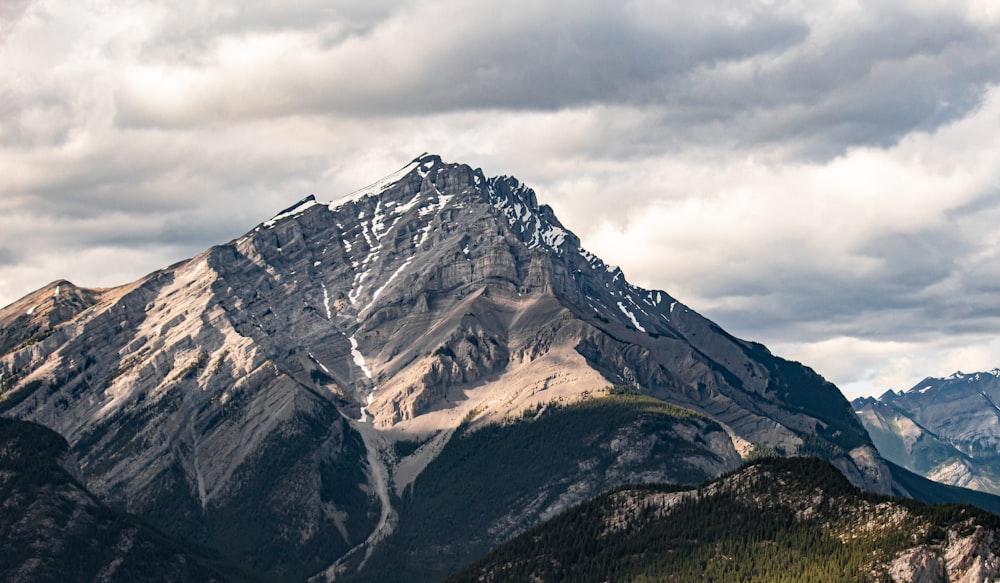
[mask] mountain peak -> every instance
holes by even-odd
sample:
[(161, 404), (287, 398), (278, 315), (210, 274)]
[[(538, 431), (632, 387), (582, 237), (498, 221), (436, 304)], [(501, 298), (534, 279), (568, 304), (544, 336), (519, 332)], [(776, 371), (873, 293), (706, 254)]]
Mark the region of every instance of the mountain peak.
[[(41, 422), (66, 435), (96, 491), (166, 527), (196, 532), (228, 546), (232, 531), (219, 516), (242, 516), (250, 499), (261, 518), (241, 532), (239, 554), (256, 568), (305, 577), (329, 566), (332, 575), (353, 559), (359, 562), (403, 520), (395, 502), (422, 490), (417, 480), (455, 437), (516, 418), (530, 422), (559, 405), (641, 395), (640, 411), (659, 401), (681, 418), (698, 419), (699, 430), (649, 434), (632, 414), (613, 418), (614, 457), (630, 464), (587, 482), (594, 493), (624, 483), (669, 478), (676, 464), (654, 464), (645, 457), (654, 443), (699, 442), (713, 452), (689, 464), (716, 473), (737, 467), (741, 455), (762, 449), (788, 455), (824, 454), (857, 484), (887, 493), (890, 475), (839, 391), (810, 369), (774, 356), (762, 346), (737, 339), (663, 291), (641, 289), (587, 250), (523, 182), (510, 176), (485, 177), (481, 171), (426, 153), (388, 176), (329, 204), (309, 196), (286, 208), (241, 237), (79, 305), (47, 329), (27, 320), (28, 301), (0, 331), (0, 412)], [(546, 511), (546, 504), (499, 522), (522, 528)], [(545, 486), (543, 474), (525, 495), (532, 500)], [(294, 499), (296, 513), (265, 501)], [(588, 437), (581, 433), (564, 437), (568, 444)], [(274, 523), (288, 536), (275, 538)]]
[(430, 165), (441, 164), (443, 163), (442, 159), (440, 155), (425, 152), (412, 160), (411, 163), (416, 163), (422, 166), (425, 165)]
[(20, 345), (43, 338), (60, 325), (71, 320), (83, 311), (96, 303), (104, 290), (98, 290), (81, 288), (66, 280), (62, 279), (55, 281), (0, 310), (0, 330), (5, 331), (0, 337), (0, 355)]
[(966, 373), (958, 371), (944, 378), (926, 377), (906, 391), (889, 391), (879, 397), (878, 402), (867, 408), (854, 406), (881, 454), (890, 461), (933, 480), (948, 484), (1000, 494), (1000, 474), (992, 464), (1000, 444), (1000, 411), (996, 408), (1000, 398), (998, 371)]
[(329, 205), (332, 211), (337, 206), (353, 201), (357, 201), (367, 196), (375, 196), (385, 191), (414, 174), (419, 175), (421, 179), (425, 177), (435, 169), (450, 166), (465, 166), (457, 164), (446, 164), (439, 155), (431, 154), (425, 152), (415, 158), (409, 163), (398, 170), (385, 176), (374, 182), (333, 201)]
[[(317, 299), (305, 301), (357, 343), (352, 356), (358, 367), (344, 381), (364, 407), (362, 416), (384, 426), (407, 422), (435, 409), (456, 407), (456, 402), (434, 384), (463, 385), (507, 369), (514, 352), (482, 352), (493, 345), (521, 351), (536, 340), (517, 340), (509, 325), (528, 325), (532, 318), (499, 314), (519, 314), (531, 301), (547, 306), (546, 318), (572, 319), (573, 337), (546, 337), (542, 354), (558, 343), (600, 374), (586, 383), (621, 385), (661, 394), (698, 410), (716, 397), (711, 387), (731, 383), (766, 399), (795, 399), (805, 413), (825, 420), (850, 408), (837, 390), (810, 371), (806, 376), (816, 382), (817, 395), (799, 395), (803, 380), (781, 384), (770, 377), (785, 366), (766, 350), (731, 337), (663, 291), (643, 289), (628, 283), (623, 272), (584, 249), (575, 235), (560, 223), (550, 206), (539, 204), (535, 191), (514, 176), (487, 176), (467, 165), (443, 162), (439, 156), (424, 153), (396, 172), (323, 207), (307, 199), (283, 213), (272, 234), (262, 232), (237, 246), (237, 251), (307, 290)], [(667, 354), (690, 342), (695, 360), (721, 359), (708, 365), (691, 365), (690, 373), (707, 377), (685, 381), (668, 365), (649, 366), (654, 354)], [(448, 326), (429, 335), (412, 337), (396, 328), (410, 313), (448, 315)], [(864, 445), (868, 438), (852, 417), (830, 433), (845, 452)], [(759, 437), (792, 453), (809, 424), (796, 420), (789, 432)], [(379, 382), (378, 378), (392, 379), (414, 362), (424, 363), (417, 381)], [(757, 358), (776, 362), (771, 372), (750, 361)], [(739, 432), (757, 422), (732, 421)], [(629, 353), (632, 342), (643, 348)], [(613, 340), (594, 340), (604, 334)]]
[(309, 195), (295, 204), (283, 210), (267, 221), (262, 224), (266, 227), (272, 227), (280, 221), (286, 218), (292, 217), (303, 212), (309, 208), (318, 204), (314, 195)]
[(935, 393), (940, 389), (944, 389), (948, 391), (973, 389), (981, 383), (991, 383), (1000, 378), (1000, 369), (995, 368), (987, 371), (968, 373), (957, 371), (945, 377), (926, 377), (904, 392), (900, 390), (899, 395), (912, 396)]

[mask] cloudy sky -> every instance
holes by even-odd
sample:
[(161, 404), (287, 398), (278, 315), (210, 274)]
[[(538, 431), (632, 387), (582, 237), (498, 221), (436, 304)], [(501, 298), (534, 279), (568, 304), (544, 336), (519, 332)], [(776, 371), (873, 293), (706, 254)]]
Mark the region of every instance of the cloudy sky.
[(492, 0), (477, 1), (301, 0), (269, 1), (3, 0), (0, 4), (0, 306), (60, 277), (85, 286), (117, 285), (239, 235), (309, 193), (330, 201), (395, 170), (423, 151), (526, 181), (602, 259), (621, 265), (632, 282), (665, 290), (741, 337), (763, 341), (777, 353), (809, 364), (852, 396), (910, 387), (923, 377), (1000, 367), (1000, 5), (993, 0), (754, 1)]

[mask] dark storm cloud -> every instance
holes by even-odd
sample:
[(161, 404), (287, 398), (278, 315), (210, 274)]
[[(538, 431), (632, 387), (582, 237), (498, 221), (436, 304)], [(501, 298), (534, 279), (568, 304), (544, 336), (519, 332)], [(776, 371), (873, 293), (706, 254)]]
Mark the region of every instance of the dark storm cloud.
[(152, 216), (191, 209), (213, 201), (231, 203), (235, 213), (242, 214), (247, 211), (268, 212), (269, 207), (239, 206), (240, 199), (263, 190), (282, 190), (285, 185), (300, 180), (295, 173), (313, 174), (324, 165), (321, 158), (302, 157), (292, 160), (260, 160), (257, 155), (239, 149), (185, 140), (164, 142), (153, 140), (124, 138), (115, 147), (93, 151), (71, 164), (54, 164), (45, 168), (45, 181), (31, 190), (34, 212), (57, 218), (85, 219), (114, 213)]
[(174, 66), (178, 64), (206, 67), (212, 64), (210, 57), (214, 44), (227, 37), (307, 32), (315, 37), (317, 49), (329, 49), (349, 39), (370, 33), (375, 26), (386, 21), (399, 6), (393, 0), (370, 0), (363, 2), (348, 0), (321, 1), (313, 0), (298, 0), (276, 3), (270, 0), (245, 0), (235, 7), (220, 3), (177, 1), (164, 8), (169, 15), (156, 35), (143, 41), (138, 54), (140, 62)]
[(573, 15), (574, 7), (563, 6), (566, 16), (523, 23), (519, 30), (484, 28), (476, 37), (455, 39), (461, 44), (448, 52), (446, 60), (430, 60), (422, 64), (422, 74), (401, 91), (342, 103), (342, 107), (380, 114), (401, 110), (421, 113), (459, 109), (555, 109), (602, 103), (654, 104), (670, 101), (670, 92), (679, 77), (701, 67), (710, 67), (719, 62), (743, 60), (781, 50), (803, 40), (808, 32), (802, 23), (762, 13), (749, 14), (747, 23), (734, 24), (691, 18), (696, 15), (673, 13), (677, 20), (660, 23), (644, 23), (628, 13), (627, 5), (603, 6), (597, 11), (592, 2), (575, 7), (583, 12)]
[(942, 334), (994, 333), (1000, 326), (1000, 303), (995, 300), (1000, 287), (1000, 270), (970, 272), (958, 262), (973, 252), (974, 242), (967, 239), (960, 222), (953, 222), (939, 228), (902, 233), (874, 233), (857, 252), (876, 261), (878, 267), (866, 273), (854, 273), (823, 265), (824, 257), (800, 256), (761, 277), (744, 280), (721, 277), (714, 281), (714, 290), (702, 290), (707, 294), (725, 295), (733, 290), (754, 298), (754, 310), (724, 307), (710, 312), (741, 334), (771, 336), (783, 341), (808, 338), (815, 340), (838, 335), (890, 341), (925, 339)]
[(0, 44), (5, 39), (16, 26), (21, 19), (28, 8), (32, 0), (6, 0), (0, 4)]
[[(139, 94), (127, 90), (119, 96), (119, 119), (124, 125), (201, 123), (206, 116), (277, 116), (311, 111), (369, 115), (419, 114), (472, 109), (554, 109), (599, 103), (654, 103), (663, 101), (673, 79), (692, 70), (726, 60), (740, 60), (782, 49), (802, 40), (808, 32), (802, 23), (757, 9), (731, 7), (743, 22), (729, 23), (711, 18), (711, 11), (675, 8), (654, 16), (660, 21), (642, 21), (644, 16), (623, 3), (593, 2), (549, 3), (541, 7), (506, 3), (474, 8), (460, 4), (423, 10), (402, 9), (364, 35), (352, 35), (330, 46), (314, 42), (317, 60), (307, 63), (287, 62), (288, 67), (263, 68), (241, 81), (242, 87), (201, 85), (198, 103), (188, 103), (179, 110), (150, 107)], [(231, 104), (232, 90), (241, 95), (242, 105)], [(248, 91), (251, 85), (262, 89), (260, 99)]]
[(0, 266), (8, 266), (16, 264), (21, 259), (13, 250), (4, 248), (0, 248)]
[(554, 110), (599, 104), (659, 108), (645, 138), (652, 147), (669, 147), (673, 141), (710, 143), (717, 140), (750, 148), (763, 142), (783, 144), (805, 156), (832, 157), (855, 145), (889, 146), (912, 130), (929, 131), (962, 116), (980, 103), (985, 90), (1000, 77), (997, 30), (946, 11), (922, 11), (903, 5), (872, 3), (850, 21), (828, 25), (832, 30), (815, 30), (820, 23), (794, 11), (761, 4), (719, 2), (693, 9), (670, 2), (659, 6), (591, 1), (528, 7), (510, 3), (479, 7), (443, 4), (423, 10), (412, 7), (377, 13), (383, 20), (365, 21), (367, 28), (327, 47), (311, 37), (303, 40), (314, 53), (309, 61), (297, 61), (290, 49), (268, 56), (274, 60), (248, 72), (239, 66), (211, 62), (184, 72), (208, 76), (185, 84), (190, 99), (164, 104), (149, 101), (138, 87), (128, 87), (118, 94), (118, 121), (125, 126), (183, 126), (218, 119), (330, 113), (370, 116), (431, 114), (461, 110)]
[(74, 110), (73, 97), (66, 95), (63, 87), (22, 80), (0, 84), (0, 147), (33, 148), (64, 145), (79, 120), (74, 119)]

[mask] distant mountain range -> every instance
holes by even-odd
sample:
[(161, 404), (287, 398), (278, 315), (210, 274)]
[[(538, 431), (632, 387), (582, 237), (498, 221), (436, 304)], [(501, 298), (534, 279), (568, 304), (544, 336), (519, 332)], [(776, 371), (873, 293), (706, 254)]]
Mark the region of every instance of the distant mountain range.
[(292, 581), (436, 581), (512, 537), (604, 492), (632, 483), (698, 484), (739, 469), (745, 460), (769, 455), (821, 457), (867, 492), (967, 501), (992, 509), (993, 497), (940, 487), (885, 462), (838, 389), (808, 368), (734, 336), (662, 291), (642, 289), (627, 282), (622, 271), (594, 256), (521, 181), (423, 155), (396, 173), (331, 204), (307, 197), (236, 239), (126, 285), (109, 289), (84, 289), (61, 279), (0, 310), (0, 414), (45, 425), (65, 437), (79, 466), (79, 481), (101, 502), (177, 539), (208, 548), (269, 578)]
[(927, 378), (905, 392), (888, 391), (877, 399), (869, 397), (854, 399), (852, 405), (880, 452), (886, 459), (935, 481), (996, 494), (1000, 493), (1000, 368), (992, 371), (970, 374), (956, 373), (946, 378)]

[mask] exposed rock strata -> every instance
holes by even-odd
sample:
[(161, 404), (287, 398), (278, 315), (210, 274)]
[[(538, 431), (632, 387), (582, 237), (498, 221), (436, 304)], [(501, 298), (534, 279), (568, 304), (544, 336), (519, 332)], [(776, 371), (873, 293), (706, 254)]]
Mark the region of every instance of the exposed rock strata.
[[(0, 411), (45, 424), (66, 436), (79, 458), (82, 475), (97, 494), (167, 530), (220, 548), (274, 574), (298, 575), (317, 570), (363, 543), (391, 512), (389, 490), (404, 487), (428, 460), (411, 463), (397, 474), (391, 443), (400, 439), (439, 443), (466, 417), (486, 424), (556, 400), (572, 402), (620, 384), (712, 417), (730, 432), (731, 442), (713, 445), (725, 454), (757, 444), (785, 454), (812, 453), (831, 459), (856, 483), (874, 491), (889, 492), (889, 475), (838, 390), (807, 368), (773, 356), (762, 346), (737, 339), (663, 292), (643, 290), (626, 282), (622, 272), (588, 253), (528, 188), (512, 177), (486, 178), (481, 171), (426, 155), (388, 179), (328, 206), (309, 197), (239, 238), (125, 286), (108, 290), (83, 290), (62, 281), (0, 310)], [(262, 515), (282, 525), (275, 531), (240, 524), (251, 495)]]

